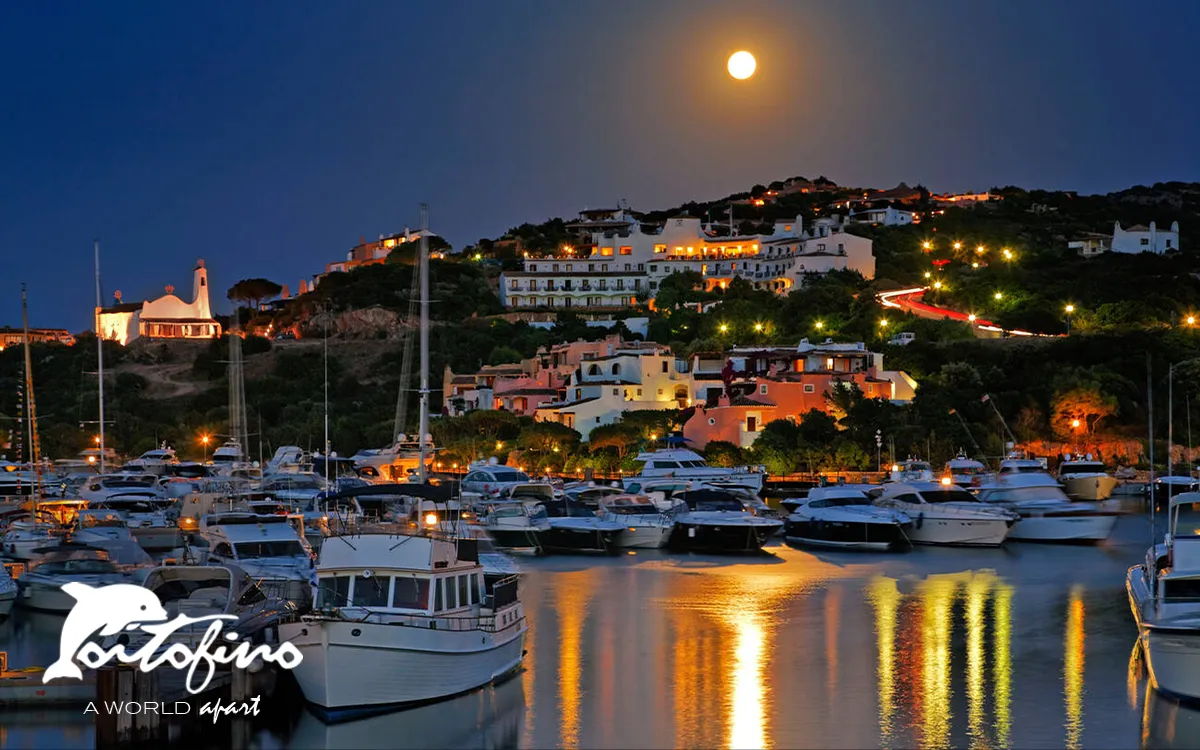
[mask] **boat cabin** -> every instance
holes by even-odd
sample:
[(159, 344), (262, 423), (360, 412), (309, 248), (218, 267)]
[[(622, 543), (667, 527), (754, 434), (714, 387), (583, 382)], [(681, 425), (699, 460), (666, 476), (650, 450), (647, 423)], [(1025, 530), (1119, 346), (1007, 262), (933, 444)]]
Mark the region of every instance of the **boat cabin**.
[(652, 499), (644, 495), (626, 494), (605, 496), (600, 502), (600, 507), (607, 512), (619, 515), (654, 515), (662, 512)]
[(678, 495), (677, 499), (685, 503), (689, 511), (712, 512), (716, 511), (746, 513), (745, 507), (737, 494), (717, 489), (702, 488), (685, 491)]
[(216, 564), (235, 564), (240, 561), (267, 558), (289, 558), (297, 560), (311, 559), (311, 550), (304, 536), (303, 518), (297, 515), (262, 515), (240, 512), (209, 514), (202, 519), (200, 528), (201, 546), (208, 546), (207, 561)]

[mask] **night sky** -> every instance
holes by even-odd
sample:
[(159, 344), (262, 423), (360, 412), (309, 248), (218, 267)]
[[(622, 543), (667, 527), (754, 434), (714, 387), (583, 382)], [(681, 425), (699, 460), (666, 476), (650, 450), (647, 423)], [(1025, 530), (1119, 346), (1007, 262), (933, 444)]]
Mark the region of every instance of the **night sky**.
[[(127, 301), (157, 297), (169, 283), (190, 296), (190, 272), (197, 257), (207, 259), (218, 310), (229, 309), (223, 291), (240, 277), (265, 276), (292, 287), (344, 254), (359, 239), (417, 224), (417, 204), (430, 202), (432, 227), (458, 247), (519, 224), (628, 199), (634, 208), (663, 208), (693, 199), (711, 199), (790, 175), (827, 176), (840, 184), (889, 187), (902, 180), (938, 191), (1009, 185), (1101, 192), (1167, 180), (1200, 180), (1200, 149), (1195, 140), (1200, 94), (1194, 55), (1200, 11), (1198, 2), (833, 2), (633, 2), (266, 2), (6, 3), (0, 6), (0, 325), (20, 325), (19, 283), (29, 282), (31, 325), (88, 329), (93, 301), (92, 238), (101, 237), (105, 296), (120, 288)], [(744, 47), (758, 57), (758, 73), (744, 83), (724, 71), (728, 54)]]

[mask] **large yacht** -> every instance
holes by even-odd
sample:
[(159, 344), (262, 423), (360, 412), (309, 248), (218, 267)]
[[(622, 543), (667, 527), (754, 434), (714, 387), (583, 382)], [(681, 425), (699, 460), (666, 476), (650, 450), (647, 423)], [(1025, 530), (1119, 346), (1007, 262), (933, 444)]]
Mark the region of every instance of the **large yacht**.
[(667, 545), (672, 549), (682, 551), (709, 552), (759, 552), (766, 541), (783, 527), (783, 521), (757, 516), (747, 510), (739, 495), (732, 491), (711, 487), (701, 486), (687, 489), (672, 498), (684, 505), (675, 516), (675, 526)]
[(972, 495), (956, 485), (945, 485), (938, 482), (885, 483), (880, 496), (875, 501), (875, 505), (904, 513), (914, 521), (908, 535), (913, 544), (930, 544), (972, 546), (997, 546), (1002, 544), (1019, 518), (1019, 514), (1006, 509), (981, 503)]
[(1021, 519), (1008, 535), (1010, 539), (1024, 541), (1061, 542), (1097, 542), (1105, 540), (1112, 534), (1118, 515), (1115, 511), (1101, 509), (1098, 504), (1072, 501), (1063, 492), (1057, 480), (1041, 471), (1000, 474), (978, 488), (977, 497), (982, 503), (993, 504), (1020, 513)]
[(62, 543), (55, 546), (37, 550), (36, 560), (18, 580), (21, 606), (31, 609), (59, 613), (69, 613), (76, 604), (76, 599), (62, 589), (63, 585), (74, 582), (96, 587), (122, 583), (137, 585), (140, 581), (135, 577), (132, 570), (120, 567), (110, 560), (108, 554), (104, 550), (87, 545), (71, 543)]
[(1058, 478), (1062, 484), (1067, 495), (1076, 500), (1099, 501), (1108, 499), (1112, 494), (1119, 480), (1107, 474), (1104, 463), (1088, 458), (1062, 461), (1058, 470)]
[(122, 472), (129, 473), (150, 473), (158, 475), (163, 475), (167, 473), (167, 467), (178, 462), (176, 452), (164, 442), (159, 448), (147, 451), (137, 458), (126, 463), (122, 468)]
[(298, 648), (304, 660), (292, 670), (306, 700), (326, 719), (339, 720), (447, 698), (495, 683), (516, 672), (522, 664), (527, 627), (516, 576), (487, 581), (474, 539), (449, 538), (429, 531), (419, 536), (388, 533), (378, 526), (375, 533), (329, 537), (322, 546), (317, 571), (320, 586), (316, 611), (280, 628), (280, 636)]
[(663, 512), (652, 499), (643, 495), (621, 494), (606, 494), (599, 498), (599, 514), (601, 518), (618, 522), (626, 527), (623, 533), (617, 537), (617, 546), (625, 548), (661, 548), (667, 545), (675, 524), (673, 512)]
[(1176, 698), (1200, 699), (1200, 492), (1187, 492), (1172, 497), (1169, 504), (1169, 530), (1162, 543), (1150, 546), (1143, 562), (1128, 569), (1126, 587), (1131, 609), (1139, 630), (1139, 636), (1153, 685), (1160, 692)]
[(982, 477), (987, 473), (987, 469), (982, 462), (968, 457), (961, 449), (957, 455), (946, 463), (944, 475), (949, 477), (952, 484), (963, 486), (978, 484)]
[(796, 505), (785, 523), (784, 534), (789, 542), (817, 547), (864, 550), (886, 550), (899, 546), (907, 546), (909, 542), (907, 534), (912, 525), (912, 520), (902, 512), (874, 506), (866, 494), (860, 490), (833, 486), (811, 489), (807, 497)]
[(166, 494), (163, 489), (160, 482), (161, 475), (148, 472), (124, 472), (120, 473), (96, 476), (84, 483), (79, 492), (79, 496), (90, 503), (100, 502), (116, 496), (148, 498), (152, 499), (165, 498)]
[(305, 606), (311, 603), (310, 577), (313, 564), (312, 552), (304, 537), (301, 517), (297, 515), (260, 515), (238, 512), (205, 515), (200, 525), (198, 541), (203, 545), (197, 555), (199, 563), (235, 565), (256, 579), (268, 594)]
[(727, 468), (709, 466), (703, 457), (693, 451), (681, 448), (671, 448), (638, 454), (636, 461), (644, 462), (640, 474), (623, 478), (623, 485), (627, 490), (636, 491), (631, 485), (648, 479), (671, 478), (702, 483), (715, 487), (741, 487), (757, 493), (762, 491), (766, 475), (765, 470), (758, 466), (742, 466)]
[(889, 481), (901, 483), (908, 482), (933, 482), (937, 480), (932, 465), (927, 461), (909, 457), (903, 462), (893, 465), (889, 477)]

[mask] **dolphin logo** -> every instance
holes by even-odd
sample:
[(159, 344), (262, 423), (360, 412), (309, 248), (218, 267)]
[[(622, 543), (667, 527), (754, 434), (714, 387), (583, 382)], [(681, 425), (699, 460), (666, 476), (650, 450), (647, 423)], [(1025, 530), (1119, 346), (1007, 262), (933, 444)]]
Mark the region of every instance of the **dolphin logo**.
[(78, 601), (64, 623), (60, 639), (59, 659), (44, 672), (43, 683), (60, 678), (83, 679), (82, 671), (72, 660), (87, 639), (98, 631), (101, 636), (114, 635), (133, 623), (162, 621), (168, 618), (157, 595), (144, 587), (126, 584), (114, 584), (98, 589), (79, 582), (69, 582), (60, 588)]

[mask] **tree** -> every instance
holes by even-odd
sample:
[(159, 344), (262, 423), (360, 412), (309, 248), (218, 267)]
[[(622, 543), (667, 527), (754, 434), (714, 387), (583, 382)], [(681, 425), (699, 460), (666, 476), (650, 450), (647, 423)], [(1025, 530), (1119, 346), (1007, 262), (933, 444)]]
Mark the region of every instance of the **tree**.
[(794, 452), (799, 442), (799, 429), (797, 425), (787, 419), (778, 419), (770, 422), (765, 425), (753, 444), (755, 450), (761, 452), (776, 450), (788, 452)]
[(252, 307), (257, 308), (263, 300), (271, 299), (281, 293), (282, 285), (263, 278), (253, 278), (240, 280), (227, 291), (227, 298), (232, 301), (239, 301), (246, 302), (249, 307), (252, 302)]
[(669, 274), (660, 283), (655, 299), (658, 310), (669, 310), (674, 308), (678, 305), (707, 299), (710, 295), (702, 291), (704, 287), (704, 278), (698, 271), (687, 270)]
[(495, 365), (519, 363), (522, 358), (520, 352), (510, 346), (500, 345), (493, 348), (488, 356), (487, 360), (490, 365)]
[(710, 465), (721, 467), (733, 467), (743, 463), (743, 457), (741, 447), (726, 441), (712, 441), (705, 446), (705, 457)]
[(588, 447), (593, 452), (607, 448), (615, 449), (619, 458), (623, 459), (630, 449), (641, 441), (641, 433), (635, 425), (621, 422), (611, 424), (594, 427), (589, 436)]
[(767, 191), (767, 187), (763, 185), (759, 184), (755, 184), (752, 188), (750, 193), (752, 198), (757, 199), (763, 197)]
[(1118, 410), (1116, 399), (1110, 396), (1104, 396), (1096, 386), (1081, 386), (1058, 394), (1054, 397), (1051, 420), (1051, 427), (1057, 435), (1066, 438), (1072, 438), (1082, 433), (1093, 434), (1102, 419), (1116, 415)]
[(814, 408), (802, 415), (800, 423), (797, 427), (798, 441), (808, 446), (815, 448), (828, 449), (834, 442), (838, 434), (837, 424), (833, 416)]

